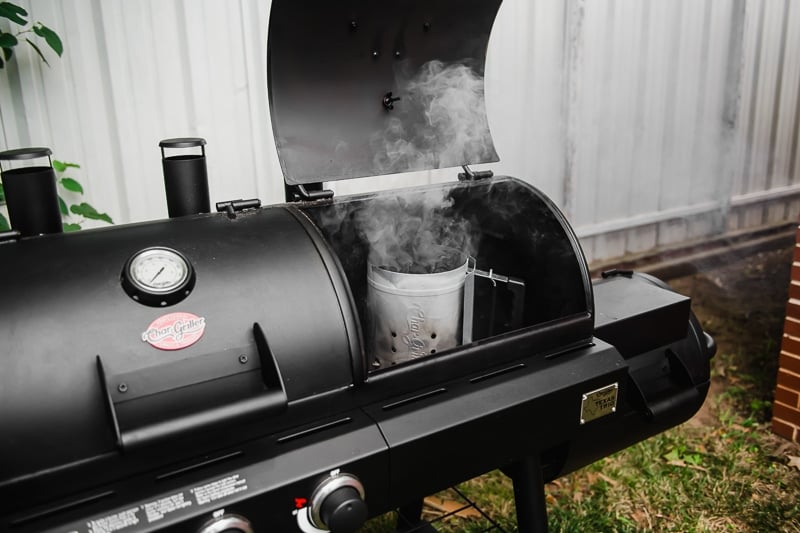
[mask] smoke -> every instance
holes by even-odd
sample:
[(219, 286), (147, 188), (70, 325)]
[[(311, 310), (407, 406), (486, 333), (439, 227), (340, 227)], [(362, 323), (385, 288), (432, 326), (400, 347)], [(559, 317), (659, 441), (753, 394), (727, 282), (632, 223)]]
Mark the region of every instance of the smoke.
[(370, 137), (370, 146), (373, 153), (373, 170), (375, 174), (383, 174), (435, 168), (455, 167), (467, 164), (490, 161), (496, 158), (485, 111), (483, 78), (467, 65), (461, 64), (446, 65), (439, 60), (427, 62), (411, 77), (397, 73), (397, 94), (400, 98), (387, 119), (384, 130), (376, 132)]
[[(400, 98), (387, 113), (383, 128), (373, 133), (369, 139), (374, 174), (384, 174), (449, 167), (496, 160), (497, 156), (491, 138), (485, 110), (483, 77), (468, 65), (460, 63), (448, 64), (435, 60), (426, 63), (412, 73), (408, 63), (399, 64), (395, 74), (396, 97)], [(366, 202), (357, 202), (344, 208), (337, 208), (321, 221), (327, 233), (348, 240), (351, 228), (367, 246), (369, 263), (391, 271), (416, 274), (442, 272), (462, 266), (468, 255), (474, 255), (477, 249), (479, 232), (454, 209), (454, 202), (444, 190), (406, 192), (376, 197)]]
[(467, 255), (474, 255), (477, 239), (469, 221), (451, 213), (452, 199), (443, 197), (439, 194), (417, 192), (411, 194), (382, 198), (365, 206), (354, 214), (353, 220), (360, 235), (369, 244), (369, 262), (384, 269), (398, 272), (419, 274), (441, 272), (451, 270), (463, 264)]
[(347, 267), (360, 256), (371, 264), (391, 271), (417, 274), (443, 272), (462, 266), (468, 255), (475, 256), (480, 241), (478, 227), (459, 213), (447, 191), (442, 189), (417, 189), (373, 196), (365, 201), (346, 202), (331, 205), (326, 209), (313, 213), (322, 230), (333, 242)]

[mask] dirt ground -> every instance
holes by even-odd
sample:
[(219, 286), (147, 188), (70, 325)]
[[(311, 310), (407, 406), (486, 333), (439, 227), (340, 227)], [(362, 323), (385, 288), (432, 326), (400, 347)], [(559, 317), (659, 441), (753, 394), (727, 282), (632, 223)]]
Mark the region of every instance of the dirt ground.
[(718, 417), (715, 411), (719, 404), (718, 398), (732, 387), (740, 388), (746, 392), (740, 400), (748, 403), (761, 422), (769, 420), (775, 384), (792, 260), (792, 246), (780, 249), (764, 251), (742, 257), (733, 258), (724, 265), (681, 278), (669, 280), (670, 285), (679, 292), (690, 295), (692, 299), (692, 308), (706, 329), (714, 338), (718, 346), (717, 355), (713, 363), (712, 384), (706, 403), (694, 419), (693, 423), (714, 424)]

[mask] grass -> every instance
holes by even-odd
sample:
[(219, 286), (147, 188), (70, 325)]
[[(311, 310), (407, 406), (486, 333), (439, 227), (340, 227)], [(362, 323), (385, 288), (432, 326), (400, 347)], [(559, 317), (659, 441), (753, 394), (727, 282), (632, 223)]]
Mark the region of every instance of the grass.
[[(711, 392), (703, 415), (546, 485), (546, 493), (550, 531), (554, 533), (615, 532), (777, 532), (800, 533), (800, 471), (789, 463), (789, 456), (800, 456), (800, 447), (772, 434), (769, 424), (781, 327), (788, 276), (779, 270), (792, 263), (783, 252), (776, 257), (778, 267), (760, 264), (738, 264), (735, 268), (747, 275), (745, 280), (731, 281), (732, 271), (720, 270), (677, 284), (681, 292), (690, 293), (695, 301), (695, 311), (720, 345), (713, 364)], [(457, 487), (503, 528), (491, 531), (516, 531), (512, 483), (501, 472), (492, 472)], [(441, 533), (477, 533), (491, 527), (489, 520), (463, 512), (435, 523)], [(388, 515), (369, 521), (363, 533), (386, 533), (394, 531), (394, 516)], [(459, 495), (451, 490), (436, 496), (451, 502), (462, 501)], [(436, 519), (440, 514), (427, 507), (427, 519)], [(771, 303), (764, 312), (755, 295)]]

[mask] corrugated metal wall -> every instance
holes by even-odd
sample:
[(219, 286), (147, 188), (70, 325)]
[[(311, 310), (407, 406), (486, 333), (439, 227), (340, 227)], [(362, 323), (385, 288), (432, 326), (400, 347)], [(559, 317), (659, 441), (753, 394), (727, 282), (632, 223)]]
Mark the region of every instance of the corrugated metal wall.
[[(580, 236), (589, 259), (602, 259), (741, 229), (797, 218), (800, 207), (800, 170), (797, 163), (800, 116), (800, 2), (785, 0), (505, 0), (491, 38), (486, 75), (487, 108), (501, 163), (491, 168), (532, 182), (551, 196), (566, 212)], [(57, 30), (67, 46), (64, 57), (45, 68), (29, 51), (22, 49), (17, 61), (0, 72), (1, 149), (35, 145), (51, 146), (58, 158), (81, 163), (77, 176), (86, 186), (89, 200), (122, 223), (166, 216), (158, 141), (171, 136), (206, 137), (212, 200), (258, 196), (266, 203), (282, 201), (282, 180), (269, 126), (265, 68), (269, 2), (252, 0), (34, 0), (21, 3), (37, 18)], [(454, 170), (335, 183), (338, 195), (371, 188), (453, 179)]]

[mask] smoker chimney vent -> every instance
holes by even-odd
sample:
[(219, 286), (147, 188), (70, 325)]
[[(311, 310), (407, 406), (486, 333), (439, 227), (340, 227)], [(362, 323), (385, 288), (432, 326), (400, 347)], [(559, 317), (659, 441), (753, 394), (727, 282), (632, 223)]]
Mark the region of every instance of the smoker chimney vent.
[(5, 151), (0, 154), (0, 161), (12, 161), (16, 162), (47, 157), (49, 163), (45, 166), (22, 166), (5, 170), (0, 167), (11, 227), (24, 237), (46, 234), (61, 233), (63, 229), (56, 187), (56, 180), (50, 157), (52, 153), (50, 149), (45, 147), (32, 147)]
[[(176, 138), (162, 140), (159, 144), (162, 154), (162, 161), (169, 216), (171, 218), (210, 212), (210, 204), (206, 161), (204, 148), (206, 141), (202, 138)], [(189, 154), (165, 156), (165, 149), (193, 148), (200, 147), (201, 154)]]

